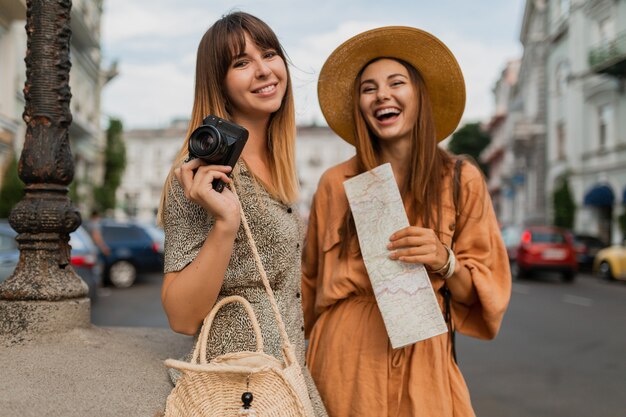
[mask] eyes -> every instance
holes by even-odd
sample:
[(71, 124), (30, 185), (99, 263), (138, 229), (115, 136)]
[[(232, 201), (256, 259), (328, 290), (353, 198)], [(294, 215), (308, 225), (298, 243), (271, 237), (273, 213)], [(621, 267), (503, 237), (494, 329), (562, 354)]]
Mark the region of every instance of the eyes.
[[(361, 90), (361, 94), (374, 93), (377, 89), (377, 84), (372, 81), (367, 81), (362, 85)], [(404, 80), (400, 79), (396, 79), (389, 82), (389, 87), (393, 88), (397, 88), (403, 86), (407, 84)]]
[[(245, 54), (242, 56), (234, 59), (232, 65), (233, 68), (243, 68), (250, 64), (253, 60), (249, 55)], [(269, 49), (268, 50), (261, 52), (261, 59), (266, 60), (271, 60), (278, 56), (277, 50)]]

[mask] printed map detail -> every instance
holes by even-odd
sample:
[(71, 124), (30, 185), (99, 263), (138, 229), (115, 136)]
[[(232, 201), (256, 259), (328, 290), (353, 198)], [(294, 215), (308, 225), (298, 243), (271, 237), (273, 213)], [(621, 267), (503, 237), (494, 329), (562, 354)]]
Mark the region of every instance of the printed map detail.
[(365, 265), (393, 348), (399, 348), (447, 332), (448, 330), (425, 268), (420, 264), (411, 264), (389, 259), (387, 246), (390, 236), (396, 231), (409, 226), (408, 220), (391, 166), (387, 163), (344, 182), (346, 192), (356, 225), (359, 242)]

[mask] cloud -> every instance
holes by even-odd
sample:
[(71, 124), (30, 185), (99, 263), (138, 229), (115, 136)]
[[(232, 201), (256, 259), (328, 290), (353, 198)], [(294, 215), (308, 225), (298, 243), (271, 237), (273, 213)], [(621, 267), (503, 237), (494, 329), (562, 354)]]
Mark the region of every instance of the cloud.
[(455, 55), (464, 74), (467, 92), (467, 99), (465, 113), (463, 119), (472, 121), (488, 119), (494, 110), (494, 99), (491, 92), (507, 61), (522, 55), (521, 47), (515, 42), (486, 42), (476, 39), (469, 38), (455, 33), (447, 33), (444, 41)]
[[(103, 49), (105, 60), (120, 59), (120, 75), (104, 89), (103, 106), (105, 113), (121, 115), (132, 127), (149, 126), (152, 122), (162, 126), (172, 118), (189, 115), (192, 106), (196, 48), (204, 31), (227, 9), (212, 7), (204, 0), (106, 0), (103, 21)], [(233, 7), (252, 12), (267, 22), (276, 30), (293, 64), (290, 68), (293, 81), (298, 123), (324, 122), (317, 101), (317, 78), (324, 61), (335, 48), (353, 35), (375, 27), (399, 24), (423, 28), (434, 33), (446, 43), (456, 56), (464, 72), (467, 88), (466, 120), (486, 120), (493, 110), (492, 88), (506, 61), (521, 54), (521, 48), (515, 39), (493, 33), (488, 36), (477, 29), (465, 28), (446, 13), (405, 13), (401, 15), (378, 12), (367, 13), (354, 2), (342, 3), (343, 15), (353, 16), (351, 20), (342, 22), (336, 14), (338, 7), (336, 3), (323, 1), (315, 6), (309, 3), (297, 5), (284, 1), (284, 6), (267, 9), (267, 4), (261, 1), (246, 0), (246, 8), (234, 3)], [(363, 15), (375, 16), (372, 20)]]
[[(438, 35), (454, 53), (465, 76), (467, 92), (467, 100), (464, 120), (483, 120), (489, 118), (494, 108), (491, 90), (507, 59), (513, 58), (522, 51), (514, 42), (487, 42), (451, 32)], [(342, 23), (334, 30), (307, 37), (287, 51), (295, 66), (292, 70), (298, 117), (301, 122), (323, 121), (323, 117), (317, 103), (317, 77), (325, 60), (336, 47), (349, 38), (363, 31), (390, 24), (386, 22), (365, 22), (351, 21)]]
[(323, 117), (317, 101), (317, 79), (322, 66), (326, 59), (336, 47), (349, 38), (363, 31), (371, 29), (380, 25), (375, 22), (358, 22), (351, 21), (341, 23), (335, 30), (303, 38), (301, 42), (294, 45), (287, 52), (293, 64), (291, 71), (294, 87), (294, 94), (296, 101), (297, 120), (302, 123), (323, 122)]
[(106, 38), (108, 44), (117, 45), (136, 39), (152, 39), (156, 42), (160, 42), (164, 39), (179, 38), (203, 33), (208, 27), (207, 22), (213, 22), (219, 17), (218, 13), (211, 12), (208, 7), (195, 7), (190, 3), (172, 1), (124, 0), (106, 0), (105, 5), (105, 13), (103, 19), (103, 34)]
[(122, 63), (120, 69), (120, 76), (112, 81), (104, 90), (103, 99), (106, 104), (104, 112), (107, 116), (113, 116), (122, 119), (127, 127), (166, 127), (174, 117), (189, 117), (193, 99), (193, 74), (186, 73), (174, 64), (170, 63), (149, 66), (143, 65), (131, 65)]

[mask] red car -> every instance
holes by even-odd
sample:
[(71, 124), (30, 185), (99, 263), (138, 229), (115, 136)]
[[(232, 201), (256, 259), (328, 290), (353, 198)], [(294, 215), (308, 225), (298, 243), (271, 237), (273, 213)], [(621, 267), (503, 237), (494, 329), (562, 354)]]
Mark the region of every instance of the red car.
[(513, 277), (520, 279), (528, 276), (534, 271), (548, 271), (559, 272), (564, 282), (572, 282), (575, 278), (578, 268), (577, 256), (572, 235), (567, 230), (551, 226), (507, 226), (502, 229), (502, 236), (508, 252), (511, 263), (511, 270)]

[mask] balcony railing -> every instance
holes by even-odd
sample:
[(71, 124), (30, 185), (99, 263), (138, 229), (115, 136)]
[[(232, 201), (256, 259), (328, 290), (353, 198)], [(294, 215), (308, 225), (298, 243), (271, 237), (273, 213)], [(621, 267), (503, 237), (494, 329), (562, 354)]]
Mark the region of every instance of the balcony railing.
[(604, 73), (616, 76), (626, 76), (626, 31), (619, 33), (616, 38), (608, 42), (605, 42), (600, 45), (593, 48), (589, 51), (589, 64), (592, 71), (599, 73)]

